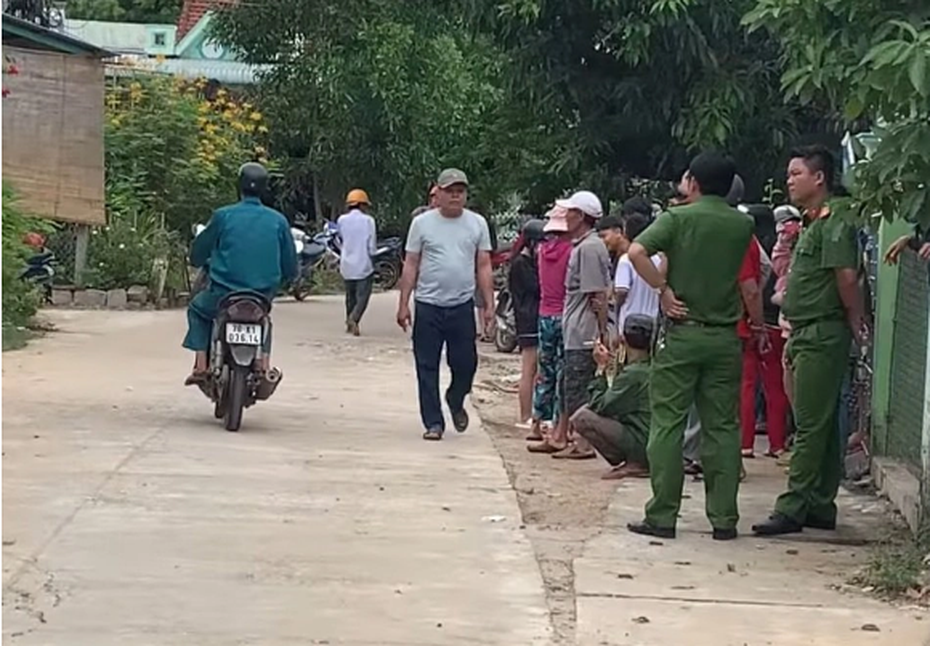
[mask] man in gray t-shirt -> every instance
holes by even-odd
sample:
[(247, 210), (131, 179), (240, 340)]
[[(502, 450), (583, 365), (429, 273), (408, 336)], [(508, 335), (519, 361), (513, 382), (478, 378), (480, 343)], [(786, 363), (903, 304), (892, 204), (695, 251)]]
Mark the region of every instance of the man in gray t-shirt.
[[(594, 340), (601, 339), (606, 343), (607, 303), (611, 282), (611, 264), (607, 248), (593, 228), (602, 215), (602, 206), (597, 196), (588, 191), (579, 191), (566, 200), (556, 201), (557, 206), (566, 209), (570, 236), (575, 241), (566, 272), (566, 292), (562, 323), (565, 353), (563, 397), (562, 402), (564, 419), (568, 419), (587, 402), (589, 385), (595, 374), (596, 366), (593, 356)], [(556, 453), (555, 457), (573, 459), (587, 459), (595, 457), (594, 451), (583, 437), (577, 436), (564, 451)], [(554, 444), (564, 444), (566, 437), (553, 437)], [(556, 433), (563, 436), (567, 429), (561, 428)]]
[[(439, 393), (439, 367), (442, 350), (445, 346), (452, 379), (445, 396), (456, 430), (463, 433), (469, 421), (463, 402), (471, 389), (477, 365), (476, 330), (474, 303), (476, 284), (487, 304), (483, 325), (488, 326), (493, 316), (493, 284), (490, 254), (491, 244), (487, 222), (482, 216), (463, 208), (467, 198), (468, 179), (463, 171), (448, 168), (441, 173), (437, 182), (437, 206), (413, 218), (408, 235), (397, 317), (398, 324), (406, 331), (413, 320), (413, 342), (417, 373), (421, 419), (425, 428), (424, 440), (442, 440), (445, 424)], [(415, 301), (415, 315), (411, 316), (409, 303), (412, 294)]]

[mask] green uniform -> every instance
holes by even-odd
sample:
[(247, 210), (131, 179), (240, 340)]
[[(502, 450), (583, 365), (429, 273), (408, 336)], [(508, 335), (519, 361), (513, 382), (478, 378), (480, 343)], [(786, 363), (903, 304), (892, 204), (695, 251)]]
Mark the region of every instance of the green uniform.
[(600, 451), (613, 464), (625, 461), (647, 466), (646, 448), (648, 439), (651, 414), (649, 396), (650, 365), (648, 361), (638, 361), (626, 365), (609, 384), (606, 375), (599, 375), (591, 382), (589, 390), (590, 398), (587, 408), (598, 416), (615, 421), (622, 426), (622, 432), (606, 439), (611, 445), (612, 453), (621, 459), (611, 460), (604, 451)]
[(737, 500), (740, 465), (739, 392), (741, 376), (741, 346), (735, 327), (743, 312), (738, 287), (738, 274), (752, 236), (753, 224), (748, 217), (727, 205), (724, 199), (706, 195), (693, 204), (671, 208), (636, 239), (650, 255), (664, 251), (669, 261), (668, 285), (690, 310), (687, 320), (669, 323), (654, 356), (650, 392), (652, 415), (648, 451), (653, 497), (646, 506), (646, 522), (657, 528), (675, 528), (684, 480), (682, 448), (685, 427), (691, 405), (695, 404), (702, 424), (701, 460), (705, 478), (707, 516), (715, 529), (734, 529), (738, 520)]
[(858, 246), (855, 227), (835, 216), (827, 216), (808, 222), (797, 241), (782, 311), (792, 327), (787, 349), (788, 361), (793, 371), (794, 385), (793, 402), (796, 430), (787, 491), (777, 499), (775, 511), (800, 523), (811, 522), (833, 523), (836, 516), (835, 497), (842, 477), (840, 441), (837, 426), (837, 406), (848, 361), (852, 335), (837, 285), (836, 269), (858, 268)]

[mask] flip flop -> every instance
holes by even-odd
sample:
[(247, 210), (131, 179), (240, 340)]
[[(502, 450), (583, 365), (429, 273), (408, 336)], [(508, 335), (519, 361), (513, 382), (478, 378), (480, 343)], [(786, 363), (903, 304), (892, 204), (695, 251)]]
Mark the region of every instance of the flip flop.
[(584, 460), (596, 458), (596, 453), (592, 450), (588, 452), (579, 450), (574, 444), (565, 449), (552, 455), (553, 459)]
[(437, 429), (431, 429), (424, 432), (423, 439), (429, 441), (438, 441), (442, 440), (443, 432)]
[(635, 469), (629, 465), (625, 464), (623, 466), (615, 467), (601, 476), (601, 480), (620, 480), (628, 478), (649, 478), (649, 473), (647, 468), (637, 466)]
[(527, 445), (527, 450), (532, 453), (551, 454), (555, 454), (565, 450), (565, 447), (557, 447), (551, 444), (545, 438), (540, 443)]

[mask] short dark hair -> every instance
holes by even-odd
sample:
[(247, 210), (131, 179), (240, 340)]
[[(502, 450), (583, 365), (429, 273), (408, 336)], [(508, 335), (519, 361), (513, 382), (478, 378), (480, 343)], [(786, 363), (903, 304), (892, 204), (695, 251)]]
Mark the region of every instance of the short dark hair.
[(641, 196), (635, 196), (626, 200), (621, 207), (621, 215), (626, 216), (635, 213), (643, 214), (648, 216), (652, 214), (652, 206), (648, 200)]
[(691, 162), (688, 169), (688, 174), (699, 184), (702, 195), (710, 195), (722, 197), (726, 197), (731, 189), (736, 171), (735, 163), (730, 158), (717, 153), (707, 152), (698, 155)]
[(833, 192), (835, 185), (836, 162), (834, 156), (828, 148), (821, 144), (814, 144), (814, 145), (798, 147), (791, 150), (790, 155), (790, 159), (802, 159), (810, 171), (815, 172), (822, 172), (824, 176), (824, 183), (827, 190)]
[(609, 215), (598, 220), (596, 224), (596, 229), (598, 232), (610, 229), (618, 229), (622, 230), (624, 225), (621, 217), (614, 215)]
[(624, 217), (623, 227), (625, 236), (632, 241), (650, 225), (652, 220), (651, 217), (639, 212), (634, 212)]

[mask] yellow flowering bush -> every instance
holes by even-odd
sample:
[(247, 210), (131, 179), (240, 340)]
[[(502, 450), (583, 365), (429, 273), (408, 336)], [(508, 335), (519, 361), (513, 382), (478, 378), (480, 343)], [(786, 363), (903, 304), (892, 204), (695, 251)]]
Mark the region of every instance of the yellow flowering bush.
[(111, 82), (106, 91), (105, 155), (106, 159), (108, 226), (95, 231), (90, 244), (91, 282), (104, 287), (126, 287), (128, 282), (146, 282), (156, 259), (175, 258), (168, 264), (183, 265), (183, 240), (189, 236), (192, 224), (207, 221), (215, 208), (236, 201), (236, 176), (240, 164), (253, 160), (267, 162), (266, 143), (267, 128), (260, 110), (222, 88), (211, 87), (205, 80), (188, 81), (161, 76), (148, 75)]

